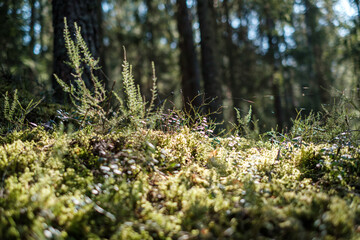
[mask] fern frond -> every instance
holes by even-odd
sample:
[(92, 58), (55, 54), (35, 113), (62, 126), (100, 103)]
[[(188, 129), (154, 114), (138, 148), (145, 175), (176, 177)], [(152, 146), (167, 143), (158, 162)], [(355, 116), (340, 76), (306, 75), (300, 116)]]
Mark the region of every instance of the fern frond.
[(3, 111), (5, 119), (8, 119), (6, 120), (11, 121), (11, 118), (9, 117), (10, 107), (10, 103), (9, 96), (8, 92), (6, 92), (4, 98), (4, 113)]
[(81, 62), (81, 58), (79, 52), (79, 48), (78, 46), (71, 38), (70, 32), (67, 24), (67, 20), (68, 19), (64, 18), (64, 34), (63, 32), (65, 42), (65, 46), (67, 50), (68, 58), (69, 56), (70, 61), (68, 64), (74, 69), (77, 75), (81, 75), (82, 73)]
[(55, 74), (54, 75), (54, 76), (56, 80), (63, 90), (64, 91), (68, 93), (72, 92), (71, 91), (71, 88)]
[(250, 123), (252, 115), (252, 106), (250, 105), (248, 113), (245, 118), (244, 121), (245, 119), (245, 124), (248, 125)]
[(152, 96), (150, 102), (150, 104), (148, 110), (148, 114), (154, 109), (155, 105), (154, 105), (156, 100), (158, 96), (157, 81), (157, 79), (155, 71), (155, 65), (153, 61), (152, 63), (152, 69), (153, 73), (152, 77), (153, 83), (152, 90), (151, 88)]
[(26, 108), (23, 107), (19, 99), (18, 95), (18, 91), (16, 88), (14, 92), (12, 99), (13, 98), (11, 103), (10, 105), (10, 100), (9, 93), (7, 92), (5, 93), (4, 98), (4, 117), (8, 122), (9, 126), (8, 124), (9, 129), (17, 129), (23, 126), (26, 117), (33, 109), (37, 107), (44, 98), (40, 99), (39, 101), (35, 102), (31, 99), (30, 101), (26, 107)]
[(43, 98), (36, 102), (33, 102), (33, 98), (27, 106), (25, 110), (25, 115), (29, 114), (32, 110), (36, 108), (45, 98), (44, 96)]
[[(10, 101), (8, 97), (6, 101), (5, 99), (5, 102), (9, 102), (7, 104), (7, 110), (5, 114), (4, 115), (6, 119), (10, 122), (12, 122), (14, 120), (14, 116), (16, 111), (16, 108), (18, 104), (18, 91), (16, 88), (13, 95), (13, 101), (9, 109), (9, 105)], [(21, 108), (21, 105), (20, 106)]]
[(135, 85), (132, 73), (132, 66), (127, 62), (125, 57), (123, 64), (123, 69), (122, 74), (123, 78), (124, 90), (127, 102), (128, 109), (135, 114), (138, 112), (137, 110), (140, 103), (142, 106), (142, 99), (140, 100), (138, 95), (139, 95), (138, 89)]

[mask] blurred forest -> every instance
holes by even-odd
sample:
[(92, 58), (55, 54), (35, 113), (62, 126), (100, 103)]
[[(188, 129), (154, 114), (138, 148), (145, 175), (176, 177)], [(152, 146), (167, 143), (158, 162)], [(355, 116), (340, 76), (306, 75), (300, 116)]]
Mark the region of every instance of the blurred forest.
[(223, 114), (217, 114), (216, 120), (234, 121), (237, 107), (242, 115), (246, 115), (251, 105), (254, 118), (262, 131), (273, 128), (284, 129), (292, 124), (290, 119), (296, 117), (297, 112), (321, 111), (323, 105), (332, 104), (342, 93), (359, 102), (360, 94), (360, 8), (359, 0), (181, 0), (123, 0), (119, 1), (103, 0), (48, 1), (44, 0), (1, 0), (0, 5), (0, 83), (27, 90), (49, 101), (63, 102), (64, 97), (52, 75), (56, 72), (64, 81), (71, 81), (71, 69), (63, 63), (67, 60), (63, 37), (64, 17), (67, 17), (70, 29), (76, 21), (82, 28), (82, 33), (93, 55), (100, 58), (102, 68), (98, 74), (107, 88), (120, 88), (121, 65), (125, 46), (128, 60), (132, 65), (135, 78), (140, 85), (145, 97), (149, 97), (152, 84), (152, 74), (151, 61), (155, 62), (160, 97), (159, 102), (166, 100), (179, 108), (186, 107), (190, 99), (195, 106), (201, 105), (202, 101), (210, 101), (209, 110), (213, 111), (222, 106)]

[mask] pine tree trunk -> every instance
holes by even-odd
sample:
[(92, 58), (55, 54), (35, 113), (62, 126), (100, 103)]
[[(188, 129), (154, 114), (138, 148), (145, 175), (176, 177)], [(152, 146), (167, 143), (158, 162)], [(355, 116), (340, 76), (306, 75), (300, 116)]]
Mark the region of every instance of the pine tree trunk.
[(319, 111), (322, 103), (328, 102), (329, 97), (327, 92), (323, 88), (327, 87), (327, 80), (324, 71), (323, 52), (323, 46), (324, 42), (321, 42), (319, 34), (317, 29), (318, 23), (317, 14), (319, 14), (319, 9), (312, 2), (308, 0), (304, 0), (304, 4), (306, 9), (305, 14), (305, 19), (307, 35), (307, 41), (309, 52), (308, 70), (310, 83), (309, 86), (312, 93), (312, 109), (315, 111)]
[[(153, 21), (155, 15), (156, 17), (156, 13), (153, 4), (154, 6), (154, 1), (150, 0), (145, 0), (145, 2), (147, 9), (146, 17), (143, 31), (145, 32), (144, 37), (145, 35), (145, 41), (147, 60), (150, 65), (152, 61), (154, 63), (157, 59), (156, 54), (156, 49), (154, 33), (154, 26), (155, 28)], [(146, 98), (152, 97), (151, 96), (147, 94), (149, 93), (151, 88), (152, 88), (153, 82), (151, 77), (146, 76), (145, 92)], [(149, 70), (151, 69), (146, 69)]]
[(277, 125), (280, 131), (283, 127), (284, 121), (281, 95), (280, 94), (280, 86), (279, 82), (275, 78), (275, 72), (279, 71), (279, 67), (281, 64), (281, 60), (276, 58), (276, 54), (280, 55), (279, 51), (278, 42), (278, 36), (274, 35), (275, 29), (275, 24), (274, 20), (270, 17), (268, 13), (268, 8), (265, 11), (266, 16), (266, 20), (267, 36), (269, 48), (267, 54), (267, 60), (271, 68), (271, 71), (269, 77), (269, 81), (271, 85), (272, 94), (274, 98), (274, 111)]
[[(63, 36), (64, 24), (64, 18), (65, 16), (72, 36), (74, 32), (74, 21), (81, 27), (81, 33), (90, 51), (95, 58), (98, 58), (99, 54), (99, 50), (101, 42), (99, 36), (99, 27), (98, 10), (100, 1), (96, 0), (75, 0), (71, 1), (53, 0), (52, 3), (53, 11), (54, 45), (54, 61), (53, 70), (56, 75), (66, 83), (69, 83), (73, 80), (71, 75), (72, 69), (63, 62), (68, 60), (68, 57)], [(65, 95), (53, 76), (52, 81), (54, 91), (54, 100), (58, 102), (65, 102)], [(90, 77), (89, 73), (85, 71), (83, 75), (83, 79), (88, 87), (91, 87)]]
[[(98, 56), (100, 57), (100, 61), (99, 63), (101, 67), (101, 72), (103, 73), (99, 75), (102, 76), (102, 74), (108, 75), (107, 74), (107, 65), (105, 57), (105, 47), (103, 43), (104, 36), (104, 32), (103, 29), (105, 28), (103, 19), (104, 19), (103, 11), (102, 6), (102, 0), (96, 0), (97, 2), (97, 19), (98, 29), (97, 38), (99, 42)], [(101, 77), (105, 85), (106, 89), (110, 91), (113, 86), (114, 82), (112, 80)]]
[[(230, 99), (232, 106), (234, 106), (234, 96), (235, 98), (234, 93), (237, 93), (236, 86), (237, 85), (236, 81), (236, 77), (235, 69), (236, 59), (234, 50), (233, 35), (233, 28), (231, 24), (229, 9), (229, 4), (228, 0), (224, 0), (223, 2), (224, 12), (226, 20), (226, 38), (225, 40), (226, 44), (226, 48), (228, 60), (228, 76), (225, 77), (226, 81), (227, 87), (230, 90), (226, 93), (229, 97), (227, 98)], [(229, 110), (231, 115), (230, 119), (236, 119), (236, 113), (233, 109)]]
[[(199, 20), (201, 39), (201, 59), (202, 73), (204, 85), (205, 95), (205, 99), (211, 102), (207, 110), (212, 113), (216, 111), (221, 107), (222, 101), (222, 88), (221, 83), (219, 77), (219, 67), (217, 50), (216, 41), (216, 35), (215, 31), (214, 20), (215, 16), (212, 15), (213, 4), (213, 0), (198, 0), (197, 3), (198, 16)], [(216, 122), (221, 122), (223, 118), (222, 114), (213, 114), (212, 117)]]
[(33, 57), (34, 57), (34, 49), (36, 41), (35, 34), (35, 29), (36, 15), (35, 0), (31, 0), (29, 1), (31, 12), (29, 28), (30, 26), (29, 37), (30, 35), (29, 51), (29, 55)]
[(181, 85), (182, 83), (182, 92), (184, 99), (184, 106), (185, 110), (189, 111), (190, 109), (189, 103), (191, 102), (195, 107), (199, 107), (201, 104), (201, 100), (199, 96), (200, 88), (200, 73), (198, 61), (193, 37), (192, 24), (186, 3), (186, 0), (177, 0), (177, 21), (178, 29), (180, 37), (179, 41), (180, 53), (180, 63), (182, 78)]

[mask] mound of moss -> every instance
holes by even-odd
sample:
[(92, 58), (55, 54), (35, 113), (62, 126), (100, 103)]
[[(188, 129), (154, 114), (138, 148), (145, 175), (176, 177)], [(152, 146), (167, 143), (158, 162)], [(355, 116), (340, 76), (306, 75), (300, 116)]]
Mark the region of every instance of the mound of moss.
[(141, 129), (99, 135), (87, 129), (66, 133), (60, 130), (50, 132), (39, 127), (10, 133), (0, 139), (0, 239), (238, 239), (358, 239), (360, 234), (360, 151), (358, 147), (342, 145), (335, 143), (314, 143), (296, 140), (280, 141), (256, 141), (233, 136), (226, 138), (211, 138), (185, 127), (172, 132)]

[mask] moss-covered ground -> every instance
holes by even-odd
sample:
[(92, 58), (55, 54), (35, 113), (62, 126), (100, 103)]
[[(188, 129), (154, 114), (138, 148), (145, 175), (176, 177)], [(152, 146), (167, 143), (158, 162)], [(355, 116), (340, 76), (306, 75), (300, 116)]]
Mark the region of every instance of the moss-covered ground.
[(86, 128), (79, 131), (45, 130), (41, 127), (19, 131), (14, 131), (2, 136), (0, 140), (0, 239), (221, 239), (360, 239), (360, 150), (358, 145), (347, 143), (345, 134), (332, 140), (314, 143), (301, 138), (273, 138), (265, 140), (253, 140), (235, 136), (220, 138), (209, 137), (205, 134), (182, 127), (175, 131), (160, 131), (145, 129), (119, 131), (100, 135)]

